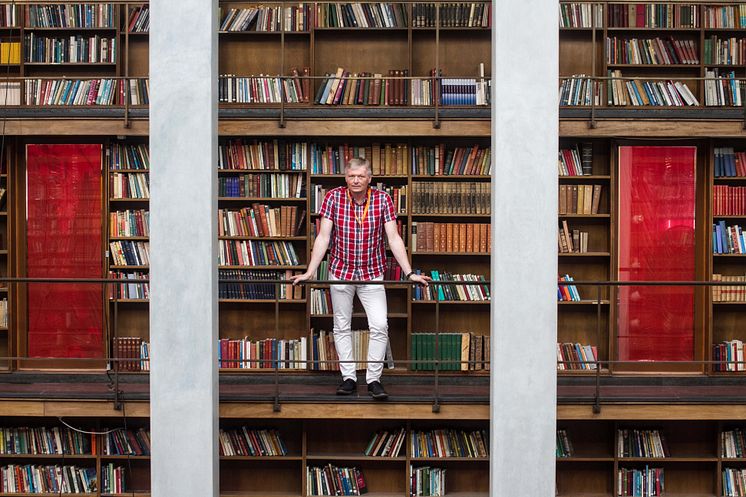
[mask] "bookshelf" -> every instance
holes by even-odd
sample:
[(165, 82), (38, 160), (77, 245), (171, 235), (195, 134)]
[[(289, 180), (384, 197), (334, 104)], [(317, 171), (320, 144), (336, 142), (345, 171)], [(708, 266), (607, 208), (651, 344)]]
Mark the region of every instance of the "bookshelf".
[[(597, 107), (728, 107), (741, 105), (741, 97), (737, 90), (738, 80), (746, 75), (742, 70), (742, 58), (739, 47), (743, 45), (743, 24), (737, 5), (699, 2), (626, 4), (621, 2), (560, 2), (560, 76), (565, 81), (562, 106), (590, 105), (595, 91)], [(605, 80), (594, 89), (587, 77), (621, 77), (630, 79), (616, 79), (610, 87)], [(655, 81), (672, 82), (676, 88), (654, 89), (649, 83)], [(626, 86), (628, 81), (635, 81), (636, 88)], [(712, 78), (708, 82), (698, 78)]]
[[(12, 217), (8, 215), (12, 201), (12, 182), (10, 174), (14, 151), (8, 143), (0, 153), (0, 189), (3, 193), (0, 203), (0, 275), (7, 278), (11, 273), (11, 256), (13, 252), (11, 242)], [(9, 284), (4, 282), (0, 287), (0, 355), (9, 356), (12, 349), (13, 340), (11, 315), (12, 304), (10, 299)], [(0, 361), (0, 370), (10, 369), (10, 361)]]
[[(369, 78), (345, 80), (347, 87), (360, 83), (360, 87), (379, 86), (378, 101), (374, 102), (372, 90), (364, 103), (362, 88), (357, 105), (395, 106), (408, 105), (433, 105), (432, 99), (413, 99), (413, 89), (418, 88), (426, 93), (433, 90), (431, 78), (436, 65), (443, 77), (468, 78), (457, 83), (475, 89), (490, 76), (489, 48), (490, 44), (489, 4), (480, 2), (449, 5), (438, 3), (400, 3), (370, 2), (347, 4), (320, 2), (291, 3), (281, 1), (264, 4), (231, 1), (220, 3), (219, 49), (220, 101), (224, 107), (275, 106), (282, 102), (297, 106), (312, 106), (322, 84), (340, 83), (326, 76)], [(148, 42), (149, 20), (148, 3), (125, 3), (86, 4), (66, 3), (17, 5), (15, 19), (3, 20), (1, 41), (8, 53), (8, 62), (3, 64), (9, 75), (28, 80), (8, 83), (11, 105), (34, 106), (142, 106), (148, 104)], [(97, 13), (88, 24), (63, 22), (52, 15), (78, 11)], [(369, 48), (364, 61), (346, 48), (351, 44), (362, 44)], [(86, 58), (62, 57), (63, 53), (77, 53), (66, 46), (71, 43), (79, 45)], [(46, 54), (46, 47), (59, 44), (58, 55)], [(414, 83), (393, 79), (410, 76), (419, 77)], [(294, 78), (282, 82), (278, 75)], [(434, 21), (439, 14), (442, 18), (439, 25)], [(89, 43), (98, 50), (88, 50)], [(354, 105), (347, 99), (345, 105)]]
[[(434, 421), (399, 419), (381, 420), (341, 419), (249, 419), (227, 416), (220, 421), (220, 495), (251, 495), (266, 494), (304, 497), (312, 493), (305, 475), (309, 468), (332, 465), (338, 467), (359, 468), (371, 495), (409, 496), (409, 466), (440, 465), (447, 468), (446, 481), (450, 492), (467, 492), (471, 495), (487, 496), (486, 477), (488, 457), (413, 457), (412, 445), (416, 433), (438, 436), (440, 443), (446, 444), (446, 436), (458, 437), (462, 443), (476, 448), (478, 438), (487, 435), (487, 421)], [(0, 466), (35, 464), (52, 465), (71, 465), (90, 468), (99, 485), (88, 494), (97, 496), (120, 495), (150, 495), (150, 439), (147, 416), (127, 418), (127, 429), (122, 428), (122, 419), (74, 418), (66, 422), (77, 428), (99, 434), (73, 436), (76, 445), (65, 446), (65, 452), (55, 450), (54, 440), (58, 433), (65, 437), (71, 432), (55, 418), (26, 417), (22, 418), (4, 417), (1, 432), (6, 438), (14, 440), (15, 446), (5, 448), (0, 456)], [(396, 457), (365, 455), (365, 450), (377, 434), (394, 432), (400, 448)], [(47, 453), (27, 449), (30, 431), (46, 441)], [(106, 473), (114, 474), (113, 469), (117, 469), (117, 487), (105, 485)], [(469, 478), (482, 481), (477, 488), (471, 489)], [(339, 431), (340, 420), (350, 428), (341, 435)], [(244, 452), (251, 446), (256, 452)]]

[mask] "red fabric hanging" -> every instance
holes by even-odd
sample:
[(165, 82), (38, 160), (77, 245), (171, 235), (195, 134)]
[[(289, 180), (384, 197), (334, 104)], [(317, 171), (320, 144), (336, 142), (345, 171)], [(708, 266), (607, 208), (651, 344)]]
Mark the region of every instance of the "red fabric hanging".
[[(102, 190), (101, 186), (102, 146), (97, 144), (73, 145), (36, 144), (27, 146), (27, 277), (52, 278), (101, 278), (103, 273), (102, 254)], [(104, 358), (103, 335), (103, 292), (100, 284), (37, 283), (28, 285), (28, 356), (33, 357), (78, 358)]]
[[(619, 148), (619, 281), (691, 281), (695, 279), (695, 171), (696, 147), (625, 146)], [(618, 296), (618, 320), (617, 341), (618, 359), (630, 361), (667, 361), (694, 360), (694, 287), (621, 287)]]

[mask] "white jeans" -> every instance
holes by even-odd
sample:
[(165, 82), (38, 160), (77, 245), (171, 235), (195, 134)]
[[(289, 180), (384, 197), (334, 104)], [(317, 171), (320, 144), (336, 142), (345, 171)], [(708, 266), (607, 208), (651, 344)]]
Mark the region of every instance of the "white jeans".
[[(388, 334), (386, 291), (384, 285), (330, 285), (330, 291), (334, 315), (334, 335), (335, 347), (340, 361), (350, 361), (339, 364), (343, 379), (351, 379), (357, 382), (356, 369), (353, 355), (351, 326), (354, 294), (357, 293), (367, 315), (369, 330), (368, 361), (366, 379), (367, 383), (380, 380), (387, 348)], [(329, 274), (330, 280), (338, 280), (334, 276)], [(383, 281), (382, 276), (373, 281)]]

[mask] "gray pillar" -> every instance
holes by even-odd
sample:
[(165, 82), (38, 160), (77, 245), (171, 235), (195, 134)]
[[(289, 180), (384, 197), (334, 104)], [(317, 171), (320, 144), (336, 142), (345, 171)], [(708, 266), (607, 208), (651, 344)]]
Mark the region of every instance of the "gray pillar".
[(218, 495), (217, 425), (218, 421), (217, 342), (217, 237), (216, 229), (217, 197), (217, 2), (200, 0), (150, 2), (150, 149), (152, 169), (150, 176), (151, 202), (150, 268), (151, 286), (150, 317), (151, 360), (150, 391), (152, 447), (151, 470), (152, 497), (206, 497)]
[(557, 206), (558, 92), (558, 5), (553, 0), (525, 0), (494, 3), (492, 65), (493, 87), (492, 125), (493, 175), (492, 202), (493, 248), (491, 270), (492, 283), (491, 456), (491, 495), (503, 497), (550, 497), (555, 495), (556, 354)]

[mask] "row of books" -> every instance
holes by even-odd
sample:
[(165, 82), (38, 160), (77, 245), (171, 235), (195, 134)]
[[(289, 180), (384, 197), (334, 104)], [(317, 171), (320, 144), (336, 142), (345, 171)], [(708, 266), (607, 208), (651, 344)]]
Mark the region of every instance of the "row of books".
[(471, 333), (461, 333), (441, 332), (437, 333), (425, 332), (412, 333), (411, 354), (411, 360), (416, 361), (411, 366), (412, 371), (433, 371), (437, 368), (435, 361), (438, 360), (438, 371), (477, 371), (490, 369), (490, 336)]
[(0, 493), (6, 494), (11, 493), (34, 494), (38, 493), (55, 494), (81, 493), (90, 494), (96, 492), (97, 486), (96, 469), (65, 465), (11, 465), (0, 467)]
[(492, 8), (492, 4), (487, 2), (463, 2), (461, 3), (419, 3), (413, 4), (412, 10), (413, 22), (413, 27), (436, 27), (439, 18), (441, 27), (456, 27), (487, 28), (491, 28)]
[(338, 496), (361, 495), (368, 491), (364, 476), (361, 470), (356, 467), (338, 467), (328, 463), (327, 465), (322, 467), (308, 466), (306, 473), (306, 488), (309, 496)]
[(426, 496), (434, 497), (446, 495), (446, 469), (427, 466), (419, 467), (410, 466), (410, 495), (415, 497)]
[(118, 371), (137, 372), (150, 370), (150, 343), (139, 337), (113, 337), (113, 356), (116, 360), (114, 366)]
[(722, 431), (720, 435), (721, 441), (721, 457), (726, 458), (742, 458), (746, 457), (746, 432), (741, 428), (737, 428), (730, 430)]
[(577, 145), (573, 148), (565, 149), (560, 149), (558, 155), (558, 176), (580, 176), (593, 174), (593, 144), (589, 142), (584, 142)]
[(478, 430), (470, 431), (450, 429), (437, 429), (428, 431), (412, 430), (410, 441), (411, 456), (417, 458), (431, 457), (442, 458), (456, 457), (463, 458), (484, 458), (489, 457), (489, 436), (485, 430)]
[(718, 69), (704, 71), (706, 78), (704, 82), (705, 92), (705, 106), (742, 106), (741, 92), (742, 80), (736, 79), (735, 72), (731, 71), (720, 76)]
[(312, 315), (331, 314), (333, 311), (330, 288), (312, 288), (310, 294), (311, 304), (310, 306)]
[(375, 184), (375, 188), (388, 194), (392, 200), (394, 207), (394, 212), (398, 215), (406, 215), (407, 211), (407, 200), (409, 188), (408, 185), (394, 186), (388, 186), (380, 182)]
[(614, 28), (698, 28), (700, 24), (700, 15), (699, 6), (694, 4), (671, 4), (655, 3), (653, 4), (613, 4), (608, 6), (607, 25)]
[(274, 429), (251, 429), (244, 426), (234, 429), (219, 429), (219, 456), (283, 456), (287, 455), (288, 451), (279, 431)]
[(601, 4), (581, 3), (559, 3), (559, 28), (582, 28), (603, 27), (603, 7)]
[(664, 495), (665, 490), (664, 479), (664, 472), (663, 468), (650, 468), (646, 465), (644, 470), (640, 469), (635, 469), (619, 468), (617, 475), (617, 495), (624, 497), (630, 496), (635, 497), (658, 497)]
[(740, 225), (726, 226), (725, 221), (720, 221), (713, 225), (712, 234), (713, 254), (746, 254), (746, 242)]
[(659, 430), (618, 429), (617, 432), (617, 457), (647, 458), (661, 458), (670, 457), (670, 453), (665, 438)]
[(18, 19), (18, 11), (15, 4), (11, 4), (0, 5), (0, 27), (6, 28), (7, 27), (15, 27), (19, 26)]
[(741, 28), (746, 27), (746, 5), (740, 3), (739, 5), (719, 6), (704, 6), (704, 23), (706, 28)]
[(448, 223), (426, 222), (412, 222), (412, 244), (413, 252), (419, 253), (436, 252), (461, 253), (479, 253), (488, 254), (491, 250), (491, 225), (484, 223)]
[[(487, 279), (482, 275), (468, 274), (453, 274), (445, 271), (431, 270), (430, 275), (434, 282), (477, 282), (480, 284), (432, 284), (427, 287), (415, 286), (413, 293), (413, 299), (418, 301), (489, 301), (490, 297), (489, 286), (485, 283)], [(421, 273), (419, 269), (414, 271), (418, 274), (427, 274), (426, 270)]]
[(713, 302), (746, 302), (746, 275), (726, 275), (715, 273), (712, 276), (712, 281), (719, 282), (731, 282), (735, 284), (722, 286), (718, 285), (712, 287), (712, 298)]
[[(581, 301), (580, 295), (576, 285), (568, 284), (558, 285), (557, 295), (558, 301), (565, 302)], [(560, 282), (570, 282), (574, 281), (572, 277), (567, 274), (563, 276), (558, 277)]]
[(297, 76), (289, 78), (287, 77), (273, 76), (260, 74), (248, 76), (220, 75), (218, 82), (218, 102), (223, 103), (258, 103), (263, 104), (298, 103), (308, 102), (309, 92), (304, 93), (304, 87), (301, 81)]
[(20, 64), (21, 56), (20, 58), (21, 50), (21, 43), (17, 41), (0, 41), (0, 64)]
[(131, 10), (129, 15), (128, 30), (131, 33), (149, 33), (149, 27), (150, 18), (149, 13), (149, 5), (144, 5), (135, 7)]
[(440, 83), (440, 103), (444, 106), (483, 106), (491, 104), (491, 81), (479, 80), (472, 78), (441, 78)]
[(109, 243), (112, 260), (113, 265), (120, 266), (145, 266), (149, 265), (149, 242), (126, 240), (114, 240)]
[(727, 497), (742, 497), (746, 496), (746, 469), (740, 468), (724, 468), (722, 472), (722, 481), (723, 495)]
[(277, 207), (271, 207), (265, 204), (253, 203), (251, 207), (245, 207), (238, 210), (218, 209), (218, 235), (222, 237), (236, 236), (245, 237), (293, 237), (301, 233), (299, 229), (303, 223), (298, 221), (298, 217), (305, 217), (305, 209), (299, 212), (300, 207), (285, 205)]
[(292, 243), (287, 241), (267, 241), (245, 240), (219, 240), (219, 264), (234, 266), (265, 266), (270, 265), (293, 266), (300, 265), (300, 260)]
[(601, 104), (601, 100), (602, 88), (599, 82), (584, 74), (577, 74), (561, 80), (559, 91), (559, 106), (589, 106), (593, 105), (597, 106)]
[(596, 370), (597, 366), (596, 362), (598, 359), (597, 347), (578, 343), (561, 343), (557, 342), (557, 370)]
[(149, 175), (146, 173), (123, 173), (113, 172), (110, 176), (110, 196), (114, 199), (149, 199)]
[(743, 341), (735, 339), (726, 341), (713, 345), (713, 360), (715, 363), (713, 366), (714, 371), (722, 372), (735, 371), (746, 371), (746, 364), (744, 356), (744, 352)]
[(115, 171), (118, 170), (150, 170), (149, 148), (147, 144), (133, 144), (113, 143), (107, 148), (106, 153), (109, 166), (109, 170)]
[(741, 65), (746, 63), (746, 39), (733, 37), (727, 38), (720, 38), (716, 35), (704, 38), (703, 45), (703, 60), (706, 65), (712, 64), (715, 65)]
[(608, 75), (610, 79), (607, 93), (609, 106), (672, 106), (676, 107), (689, 106), (699, 106), (699, 101), (684, 82), (669, 80), (656, 80), (624, 79), (620, 70), (609, 70)]
[(408, 24), (407, 8), (405, 4), (397, 3), (320, 3), (316, 4), (315, 18), (315, 26), (324, 28), (331, 27), (368, 28), (406, 28)]
[(241, 339), (219, 339), (218, 362), (220, 368), (255, 369), (271, 368), (286, 369), (306, 369), (307, 343), (305, 336), (298, 339), (283, 339), (273, 338), (254, 340), (247, 338)]
[(396, 175), (407, 176), (407, 167), (410, 162), (410, 148), (406, 143), (390, 144), (373, 143), (369, 146), (364, 145), (342, 144), (338, 145), (318, 144), (313, 143), (311, 147), (310, 165), (312, 174), (324, 175), (339, 174), (344, 174), (346, 165), (352, 158), (363, 158), (369, 161), (374, 176), (387, 175)]
[(141, 299), (148, 300), (150, 296), (149, 291), (149, 283), (141, 281), (148, 279), (150, 274), (138, 271), (109, 271), (109, 279), (125, 280), (115, 284), (109, 284), (109, 291), (110, 299), (123, 300)]
[(445, 143), (433, 147), (423, 146), (412, 146), (411, 174), (416, 175), (422, 175), (439, 176), (444, 175), (453, 176), (476, 175), (490, 175), (492, 170), (491, 151), (490, 147), (481, 147), (477, 144), (467, 147), (457, 147), (446, 149)]
[(105, 455), (119, 455), (148, 456), (151, 452), (151, 446), (150, 431), (141, 427), (136, 429), (125, 429), (121, 428), (112, 430), (106, 430), (103, 449)]
[[(24, 104), (30, 106), (101, 106), (124, 105), (126, 100), (133, 105), (133, 98), (142, 98), (139, 94), (134, 96), (131, 90), (133, 83), (133, 79), (127, 83), (123, 80), (111, 78), (98, 78), (96, 79), (28, 79), (24, 81)], [(9, 92), (17, 92), (17, 99), (20, 103), (20, 81), (17, 87), (6, 86)], [(146, 79), (143, 86), (147, 92), (148, 84)], [(134, 82), (135, 87), (140, 88), (139, 82)], [(148, 102), (147, 96), (142, 96), (145, 100), (144, 104)]]
[(714, 174), (716, 178), (723, 177), (746, 177), (746, 152), (742, 151), (736, 152), (733, 147), (714, 147)]
[(658, 37), (645, 39), (606, 37), (606, 60), (608, 64), (670, 65), (688, 64), (693, 65), (699, 64), (699, 52), (693, 40), (685, 39), (676, 39), (670, 36), (666, 39)]
[(308, 147), (308, 142), (288, 142), (276, 140), (267, 141), (236, 139), (220, 144), (218, 152), (218, 170), (255, 170), (298, 171), (307, 169)]
[(109, 229), (109, 237), (136, 237), (149, 236), (149, 211), (145, 209), (137, 209), (129, 210), (122, 211), (114, 211), (110, 212)]
[(77, 3), (73, 4), (26, 4), (24, 8), (26, 27), (35, 28), (115, 28), (114, 22), (116, 10), (113, 4), (99, 3)]
[(318, 88), (314, 100), (314, 104), (327, 105), (380, 105), (389, 106), (408, 105), (409, 85), (409, 80), (400, 78), (406, 78), (410, 75), (408, 69), (389, 69), (387, 79), (380, 73), (361, 72), (353, 73), (339, 66), (335, 74), (327, 73)]
[(308, 31), (310, 27), (310, 4), (302, 4), (282, 7), (278, 6), (261, 6), (242, 8), (231, 8), (227, 10), (220, 23), (219, 32), (245, 32), (249, 31), (270, 32), (286, 31), (291, 32)]
[(305, 198), (304, 176), (297, 174), (273, 174), (259, 174), (243, 174), (218, 177), (218, 196), (227, 198), (268, 197), (277, 199), (282, 198)]
[(40, 36), (32, 32), (24, 36), (24, 62), (31, 63), (62, 64), (67, 63), (103, 63), (116, 64), (118, 57), (117, 49), (118, 43), (116, 38), (106, 38), (98, 35), (90, 36), (72, 35), (66, 38), (55, 38), (44, 36)]
[[(335, 346), (333, 333), (323, 330), (316, 331), (311, 329), (309, 341), (309, 352), (310, 362), (307, 369), (321, 371), (339, 371), (338, 357)], [(367, 369), (367, 345), (365, 345), (364, 338), (357, 336), (362, 331), (368, 332), (368, 330), (352, 330), (353, 349), (353, 359), (356, 363), (356, 369)], [(384, 360), (386, 369), (394, 369), (394, 362), (389, 342), (387, 343), (387, 348)]]
[(558, 247), (559, 253), (588, 253), (588, 245), (589, 233), (578, 229), (574, 229), (570, 230), (568, 225), (567, 220), (562, 220), (562, 224), (558, 231)]
[(491, 186), (489, 182), (430, 182), (425, 181), (413, 183), (412, 191), (412, 214), (478, 214), (485, 215), (491, 213)]
[(722, 185), (714, 185), (712, 189), (713, 197), (713, 216), (734, 216), (746, 215), (746, 187)]
[[(290, 283), (283, 284), (263, 283), (251, 283), (251, 281), (264, 280), (289, 280), (290, 276), (301, 273), (297, 271), (288, 270), (282, 271), (230, 269), (219, 269), (219, 299), (224, 300), (276, 300), (303, 300), (304, 286), (300, 285), (294, 286)], [(241, 280), (240, 282), (226, 280)]]
[(65, 427), (0, 427), (0, 455), (78, 455), (94, 453), (91, 436)]
[(603, 186), (599, 184), (577, 184), (567, 185), (563, 184), (559, 186), (559, 200), (558, 215), (571, 214), (575, 214), (594, 215), (599, 213), (600, 202)]
[(101, 493), (120, 494), (126, 492), (128, 489), (126, 484), (124, 467), (120, 466), (116, 466), (112, 463), (110, 463), (101, 465)]
[(367, 446), (363, 451), (364, 455), (374, 457), (388, 457), (392, 458), (399, 457), (406, 438), (406, 430), (403, 426), (401, 429), (388, 431), (389, 430), (379, 431), (374, 434)]
[(572, 457), (574, 454), (574, 449), (566, 430), (562, 429), (558, 429), (556, 432), (556, 457), (561, 458)]

